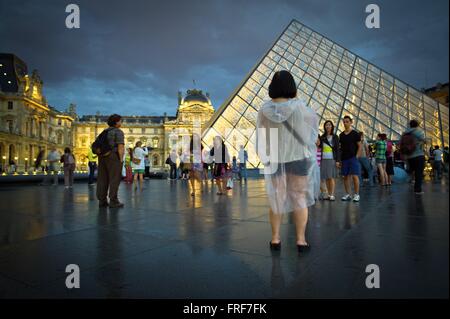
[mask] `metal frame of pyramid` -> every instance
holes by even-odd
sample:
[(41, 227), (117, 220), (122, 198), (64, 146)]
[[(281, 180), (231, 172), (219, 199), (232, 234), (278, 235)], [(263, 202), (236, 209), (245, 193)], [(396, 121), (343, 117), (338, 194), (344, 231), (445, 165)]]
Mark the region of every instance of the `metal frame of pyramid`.
[(293, 19), (267, 52), (247, 75), (237, 88), (215, 113), (205, 128), (203, 135), (203, 144), (211, 147), (214, 136), (222, 136), (232, 155), (236, 155), (240, 145), (244, 145), (248, 152), (250, 165), (255, 168), (260, 164), (255, 151), (255, 126), (257, 113), (264, 100), (268, 99), (268, 86), (275, 71), (284, 69), (292, 72), (298, 87), (298, 96), (317, 112), (320, 118), (320, 130), (325, 120), (332, 120), (339, 134), (343, 130), (341, 118), (349, 114), (354, 120), (355, 130), (363, 131), (369, 140), (373, 140), (378, 133), (386, 133), (391, 140), (398, 140), (406, 128), (410, 119), (418, 119), (424, 131), (429, 145), (449, 145), (449, 109), (416, 89), (299, 22)]

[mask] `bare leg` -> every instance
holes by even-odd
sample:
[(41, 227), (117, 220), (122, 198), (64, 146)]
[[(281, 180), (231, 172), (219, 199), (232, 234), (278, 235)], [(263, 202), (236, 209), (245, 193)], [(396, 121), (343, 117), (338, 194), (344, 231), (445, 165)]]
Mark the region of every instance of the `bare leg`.
[(227, 190), (227, 184), (228, 178), (225, 177), (221, 179), (222, 184), (222, 188), (223, 190)]
[(218, 194), (222, 194), (223, 193), (222, 184), (222, 180), (220, 178), (216, 178), (216, 183), (218, 187)]
[(329, 195), (333, 195), (334, 197), (335, 189), (335, 180), (332, 178), (326, 180), (328, 192)]
[(346, 193), (349, 194), (351, 193), (350, 176), (348, 175), (349, 176), (344, 176), (344, 185)]
[(379, 173), (380, 177), (380, 183), (383, 187), (386, 184), (385, 175), (383, 167), (383, 165), (381, 164), (376, 165), (378, 166)]
[(143, 184), (144, 178), (143, 174), (139, 174), (140, 189), (142, 192), (143, 188)]
[(138, 176), (140, 174), (135, 173), (137, 174), (134, 174), (133, 181), (133, 185), (135, 190), (137, 190)]
[(280, 242), (280, 228), (282, 219), (282, 215), (280, 214), (275, 214), (270, 208), (269, 212), (269, 216), (272, 230), (272, 238), (271, 242), (275, 244)]
[(352, 175), (352, 176), (354, 187), (355, 194), (359, 194), (359, 176), (357, 175)]
[(305, 234), (306, 230), (306, 226), (308, 221), (308, 209), (307, 207), (305, 208), (298, 208), (294, 210), (294, 217), (296, 228), (297, 241), (297, 245), (307, 245)]

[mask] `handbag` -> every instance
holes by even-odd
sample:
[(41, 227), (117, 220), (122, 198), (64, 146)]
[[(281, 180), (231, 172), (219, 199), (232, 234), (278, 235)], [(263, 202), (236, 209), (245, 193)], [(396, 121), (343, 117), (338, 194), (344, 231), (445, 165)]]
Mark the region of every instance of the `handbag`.
[(138, 158), (134, 158), (133, 156), (132, 163), (134, 163), (136, 165), (140, 165), (141, 161), (142, 160)]
[(230, 179), (228, 179), (227, 184), (227, 188), (232, 189), (234, 185), (233, 181), (230, 177)]

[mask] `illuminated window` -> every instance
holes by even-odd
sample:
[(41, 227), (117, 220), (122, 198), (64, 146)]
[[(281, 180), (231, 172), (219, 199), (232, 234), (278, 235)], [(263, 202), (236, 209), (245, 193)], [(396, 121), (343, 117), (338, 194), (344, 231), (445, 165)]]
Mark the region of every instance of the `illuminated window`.
[(159, 156), (155, 154), (154, 156), (153, 154), (152, 161), (152, 165), (155, 166), (159, 166)]
[(153, 146), (153, 148), (158, 148), (159, 140), (158, 138), (153, 138), (152, 142)]

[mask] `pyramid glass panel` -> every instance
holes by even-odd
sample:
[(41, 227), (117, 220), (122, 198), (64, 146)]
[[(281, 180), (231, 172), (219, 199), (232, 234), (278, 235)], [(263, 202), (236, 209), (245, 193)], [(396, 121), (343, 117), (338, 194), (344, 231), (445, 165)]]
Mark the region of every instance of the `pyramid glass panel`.
[(240, 145), (245, 145), (249, 155), (249, 166), (257, 168), (261, 163), (255, 152), (255, 130), (257, 113), (263, 102), (268, 99), (268, 86), (275, 71), (287, 70), (292, 73), (298, 87), (298, 97), (317, 112), (320, 122), (320, 131), (325, 120), (332, 120), (339, 134), (343, 129), (342, 118), (346, 115), (353, 116), (355, 129), (364, 132), (368, 140), (375, 139), (378, 133), (384, 133), (394, 140), (398, 140), (407, 128), (409, 120), (413, 118), (418, 120), (425, 132), (428, 146), (432, 144), (449, 145), (449, 113), (448, 108), (425, 95), (418, 90), (381, 69), (295, 20), (293, 20), (286, 28), (273, 45), (259, 61), (232, 95), (228, 98), (211, 119), (205, 131), (203, 140), (205, 145), (210, 145), (214, 136), (221, 135), (229, 146), (231, 155), (236, 155)]

